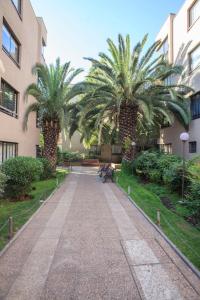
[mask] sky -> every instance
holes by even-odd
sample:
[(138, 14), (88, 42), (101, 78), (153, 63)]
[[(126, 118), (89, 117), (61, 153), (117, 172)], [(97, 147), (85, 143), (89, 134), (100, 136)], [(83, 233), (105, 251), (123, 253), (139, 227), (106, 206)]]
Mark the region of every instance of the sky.
[(85, 71), (80, 79), (84, 76), (90, 67), (90, 63), (82, 58), (89, 57), (97, 58), (99, 52), (105, 52), (107, 48), (106, 39), (110, 38), (116, 41), (118, 33), (125, 35), (130, 34), (133, 46), (147, 33), (149, 34), (149, 45), (153, 43), (159, 30), (171, 12), (176, 13), (184, 2), (184, 0), (56, 0), (30, 0), (37, 16), (42, 16), (48, 31), (47, 44), (45, 51), (45, 59), (48, 64), (54, 62), (57, 57), (60, 57), (62, 62), (71, 61), (72, 66), (76, 68), (83, 68)]

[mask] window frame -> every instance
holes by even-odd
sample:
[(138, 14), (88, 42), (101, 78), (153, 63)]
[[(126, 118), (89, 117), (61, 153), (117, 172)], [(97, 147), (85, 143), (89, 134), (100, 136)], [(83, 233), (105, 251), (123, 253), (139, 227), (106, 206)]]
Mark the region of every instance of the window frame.
[(189, 69), (189, 74), (191, 74), (192, 73), (200, 67), (200, 61), (199, 64), (193, 69), (191, 69), (191, 64), (192, 66), (191, 61), (191, 55), (196, 49), (200, 48), (200, 42), (199, 42), (194, 46), (196, 47), (194, 47), (189, 51), (188, 55)]
[[(15, 146), (15, 151), (14, 151), (15, 153), (13, 157), (17, 157), (18, 155), (18, 143), (14, 142), (2, 141), (0, 139), (0, 143), (2, 147), (2, 149), (0, 159), (0, 165), (11, 157), (8, 158), (7, 154), (8, 152), (8, 146), (13, 145), (11, 146)], [(6, 147), (6, 159), (4, 159), (5, 155), (4, 157), (4, 144)]]
[(16, 98), (15, 101), (16, 101), (15, 106), (15, 111), (10, 110), (2, 105), (1, 104), (0, 102), (0, 111), (9, 115), (13, 117), (18, 118), (18, 106), (19, 96), (19, 92), (14, 88), (6, 81), (2, 78), (1, 79), (1, 96), (3, 99), (3, 85), (7, 85), (14, 93)]
[[(6, 18), (3, 18), (2, 29), (2, 48), (3, 50), (14, 63), (20, 68), (20, 60), (21, 56), (20, 58), (21, 52), (21, 44), (13, 31), (6, 20), (4, 19)], [(5, 47), (3, 44), (3, 28), (4, 26), (9, 33), (11, 37), (17, 45), (18, 47), (18, 51), (17, 60), (15, 60), (15, 59)]]
[(200, 117), (200, 99), (199, 102), (199, 113), (197, 114), (193, 114), (192, 111), (192, 101), (196, 101), (191, 99), (199, 94), (199, 100), (200, 98), (200, 91), (196, 93), (191, 96), (190, 100), (190, 104), (191, 118), (193, 120), (199, 119)]
[(17, 8), (14, 2), (14, 0), (11, 0), (11, 1), (13, 5), (21, 20), (22, 20), (22, 1), (24, 0), (18, 0), (19, 4), (19, 8)]
[(200, 18), (200, 16), (198, 16), (196, 20), (191, 24), (191, 16), (190, 14), (191, 10), (199, 0), (194, 0), (190, 6), (189, 7), (187, 11), (187, 30), (189, 31), (195, 24)]
[(165, 59), (169, 60), (169, 39), (168, 34), (162, 41), (160, 46), (158, 50), (159, 51), (161, 51), (161, 50), (163, 46), (166, 42), (167, 40), (168, 44), (168, 49), (167, 53), (165, 53), (162, 51), (162, 55), (164, 55)]
[[(197, 153), (197, 141), (189, 141), (189, 153), (193, 154), (196, 153)], [(194, 149), (193, 147), (194, 145)]]

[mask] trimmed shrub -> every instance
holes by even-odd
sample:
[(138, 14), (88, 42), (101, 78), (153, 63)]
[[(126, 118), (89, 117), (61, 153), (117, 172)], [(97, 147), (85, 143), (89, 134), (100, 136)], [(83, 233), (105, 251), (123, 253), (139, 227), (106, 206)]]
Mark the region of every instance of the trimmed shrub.
[(79, 161), (83, 159), (84, 158), (84, 154), (77, 152), (73, 152), (67, 151), (62, 153), (62, 157), (63, 161)]
[(6, 184), (7, 179), (8, 179), (6, 175), (0, 171), (0, 196), (2, 196), (3, 195)]
[(49, 162), (48, 159), (44, 158), (38, 158), (38, 161), (42, 163), (43, 167), (43, 171), (40, 177), (40, 178), (46, 180), (44, 179), (48, 179), (52, 177), (53, 175), (53, 171)]
[(10, 198), (22, 198), (26, 195), (25, 194), (29, 192), (31, 188), (31, 183), (36, 180), (39, 180), (41, 175), (43, 172), (43, 167), (42, 163), (38, 160), (34, 158), (28, 157), (15, 157), (17, 158), (12, 158), (6, 161), (2, 164), (2, 170), (8, 177), (7, 185), (6, 186), (5, 191), (5, 195)]
[(158, 169), (158, 161), (159, 153), (157, 152), (150, 152), (146, 151), (139, 155), (138, 157), (135, 161), (134, 164), (134, 168), (137, 175), (138, 173), (138, 175), (148, 179), (150, 178), (149, 173), (154, 169)]

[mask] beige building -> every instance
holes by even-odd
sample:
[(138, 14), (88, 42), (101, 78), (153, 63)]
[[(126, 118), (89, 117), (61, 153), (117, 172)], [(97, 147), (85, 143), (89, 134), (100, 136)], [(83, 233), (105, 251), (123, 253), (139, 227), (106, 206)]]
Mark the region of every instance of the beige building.
[[(47, 32), (42, 18), (37, 18), (29, 0), (0, 0), (0, 27), (1, 25), (0, 38), (1, 47), (0, 52), (0, 163), (11, 157), (19, 155), (22, 156), (36, 156), (36, 150), (39, 143), (39, 130), (36, 124), (36, 113), (31, 113), (28, 125), (28, 129), (25, 133), (22, 128), (23, 118), (27, 104), (24, 100), (24, 93), (27, 87), (31, 83), (36, 82), (37, 78), (32, 73), (32, 68), (37, 62), (44, 63), (43, 50), (46, 44)], [(34, 100), (30, 98), (28, 104)]]
[[(176, 82), (188, 85), (194, 89), (194, 93), (191, 97), (191, 104), (190, 102), (192, 120), (189, 127), (189, 140), (186, 146), (186, 155), (188, 159), (200, 153), (200, 0), (186, 0), (180, 11), (176, 14), (170, 14), (168, 18), (158, 34), (157, 39), (163, 41), (160, 51), (164, 53), (170, 62), (179, 65), (183, 65), (183, 74), (178, 78), (168, 78), (168, 82), (171, 83)], [(159, 142), (166, 151), (178, 154), (181, 154), (182, 150), (181, 142), (179, 137), (181, 133), (186, 130), (176, 120), (172, 126), (161, 130), (161, 134)]]

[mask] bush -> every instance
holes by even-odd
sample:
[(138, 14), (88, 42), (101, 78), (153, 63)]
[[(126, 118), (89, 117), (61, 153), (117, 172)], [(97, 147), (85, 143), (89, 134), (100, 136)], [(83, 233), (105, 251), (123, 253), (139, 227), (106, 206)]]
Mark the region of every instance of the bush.
[(141, 176), (148, 179), (150, 178), (149, 173), (154, 169), (158, 169), (158, 161), (159, 153), (157, 152), (150, 152), (146, 151), (137, 157), (137, 158), (134, 163), (134, 168), (136, 173)]
[(62, 153), (62, 157), (63, 161), (79, 161), (83, 159), (84, 158), (84, 154), (77, 152), (73, 152), (67, 151)]
[(15, 157), (17, 158), (12, 158), (6, 161), (2, 164), (2, 170), (8, 177), (7, 184), (5, 190), (5, 195), (10, 198), (23, 198), (27, 192), (29, 192), (31, 187), (31, 183), (36, 180), (40, 180), (39, 179), (43, 171), (43, 167), (42, 163), (38, 160), (34, 158), (28, 157)]
[(3, 195), (6, 184), (7, 179), (8, 179), (6, 175), (0, 171), (0, 196), (2, 196)]
[(134, 161), (130, 162), (123, 160), (121, 166), (122, 173), (123, 172), (126, 174), (133, 174), (135, 168), (134, 165)]
[(188, 194), (186, 198), (187, 199), (186, 204), (186, 205), (190, 211), (192, 215), (193, 216), (197, 218), (198, 222), (200, 222), (200, 182), (196, 180), (192, 180), (188, 190)]
[(42, 179), (47, 179), (52, 177), (53, 175), (53, 171), (51, 166), (49, 162), (46, 158), (39, 158), (38, 161), (42, 163), (43, 167), (43, 171), (40, 177)]

